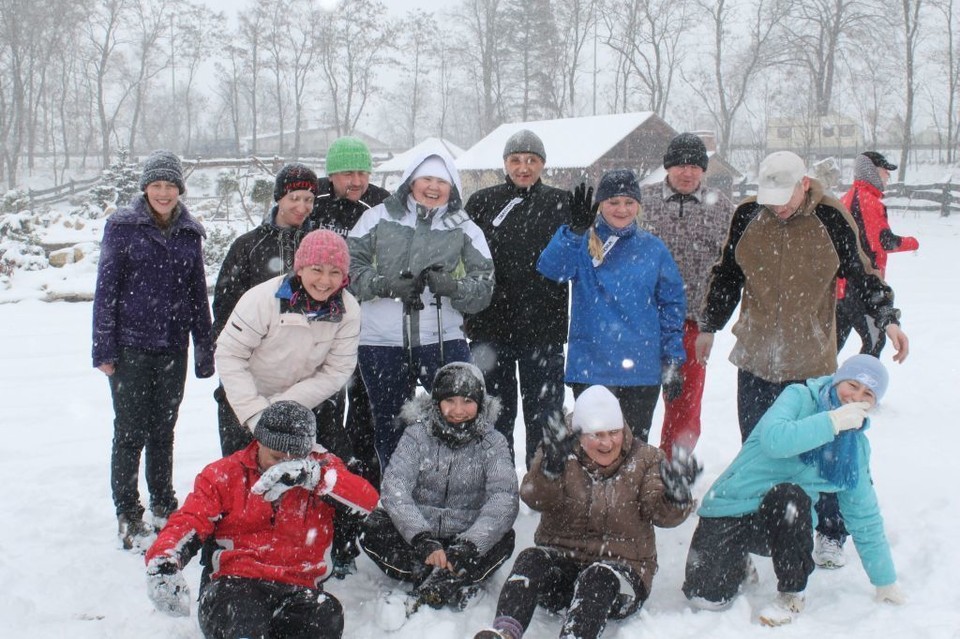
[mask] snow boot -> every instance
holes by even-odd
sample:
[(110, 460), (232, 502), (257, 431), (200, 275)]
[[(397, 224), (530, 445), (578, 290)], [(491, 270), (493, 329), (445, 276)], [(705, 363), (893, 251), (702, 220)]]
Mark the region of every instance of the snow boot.
[(439, 569), (434, 569), (430, 575), (415, 590), (418, 602), (439, 610), (452, 601), (464, 583), (464, 578), (447, 570)]
[(846, 562), (844, 554), (843, 545), (842, 541), (817, 533), (815, 539), (815, 545), (813, 553), (813, 560), (818, 567), (826, 569), (836, 569), (844, 566)]
[(779, 592), (776, 599), (761, 610), (759, 616), (759, 620), (762, 625), (774, 627), (791, 623), (799, 614), (804, 609), (805, 601), (803, 593), (783, 592)]
[(140, 515), (132, 514), (122, 514), (118, 516), (118, 537), (124, 550), (133, 550), (144, 554), (155, 539), (155, 532), (151, 526), (145, 523)]

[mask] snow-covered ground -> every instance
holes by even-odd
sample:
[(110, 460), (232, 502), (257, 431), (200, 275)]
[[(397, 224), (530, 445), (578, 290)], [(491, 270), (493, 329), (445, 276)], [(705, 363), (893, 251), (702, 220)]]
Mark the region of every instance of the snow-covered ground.
[[(960, 333), (955, 322), (960, 315), (960, 276), (955, 252), (960, 251), (960, 219), (893, 215), (895, 231), (919, 236), (921, 251), (890, 256), (889, 274), (911, 343), (911, 355), (904, 365), (893, 364), (888, 352), (883, 357), (892, 372), (891, 388), (870, 433), (874, 451), (873, 470), (902, 587), (910, 599), (904, 607), (880, 606), (850, 544), (848, 566), (838, 571), (815, 571), (809, 584), (807, 609), (794, 625), (771, 630), (756, 623), (756, 609), (775, 593), (770, 559), (758, 559), (762, 583), (724, 613), (691, 612), (680, 592), (685, 557), (695, 518), (678, 528), (657, 532), (661, 567), (651, 597), (638, 616), (608, 625), (604, 638), (656, 637), (710, 639), (843, 637), (847, 639), (960, 638), (960, 590), (956, 585), (960, 559), (960, 520), (954, 470), (957, 442)], [(119, 549), (109, 487), (112, 412), (107, 381), (90, 364), (91, 303), (46, 303), (11, 294), (20, 303), (0, 305), (0, 384), (4, 407), (0, 414), (3, 523), (0, 528), (0, 635), (12, 637), (139, 638), (200, 637), (194, 604), (191, 618), (174, 620), (154, 611), (146, 596), (142, 558)], [(393, 633), (378, 627), (378, 595), (396, 586), (363, 557), (357, 575), (327, 585), (345, 606), (347, 638), (467, 638), (492, 620), (498, 590), (508, 570), (501, 569), (481, 597), (465, 612), (423, 610)], [(704, 406), (704, 433), (697, 452), (707, 468), (695, 491), (702, 494), (739, 447), (735, 402), (735, 369), (719, 354), (728, 354), (733, 340), (727, 330), (719, 335), (709, 371)], [(196, 472), (219, 455), (213, 390), (217, 381), (190, 379), (180, 414), (175, 452), (175, 481), (181, 500), (189, 491)], [(59, 286), (89, 290), (93, 283), (89, 267), (76, 265), (58, 275)], [(555, 637), (559, 630), (559, 619), (538, 609), (527, 637)], [(519, 549), (531, 543), (537, 516), (523, 507), (517, 523)], [(17, 274), (12, 286), (34, 288), (38, 274)], [(194, 561), (185, 572), (195, 592), (200, 569)], [(844, 354), (854, 353), (854, 335)]]

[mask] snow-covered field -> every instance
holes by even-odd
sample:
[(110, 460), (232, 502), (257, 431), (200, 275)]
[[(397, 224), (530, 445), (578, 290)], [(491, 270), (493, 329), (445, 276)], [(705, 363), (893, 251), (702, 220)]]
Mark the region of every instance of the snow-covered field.
[[(884, 357), (892, 372), (891, 388), (870, 433), (874, 451), (874, 474), (902, 587), (910, 600), (903, 608), (875, 604), (872, 589), (850, 544), (848, 566), (838, 571), (815, 571), (808, 588), (807, 609), (793, 626), (771, 629), (756, 624), (756, 609), (775, 593), (770, 559), (757, 559), (762, 582), (725, 613), (691, 612), (680, 592), (686, 551), (696, 520), (657, 534), (661, 567), (651, 597), (639, 615), (608, 625), (604, 638), (738, 639), (751, 637), (877, 639), (960, 638), (960, 542), (960, 503), (956, 489), (957, 427), (960, 345), (960, 274), (956, 257), (960, 247), (960, 219), (893, 215), (894, 231), (919, 236), (921, 251), (890, 256), (889, 274), (911, 343), (911, 357), (901, 366)], [(119, 549), (109, 487), (112, 412), (107, 381), (90, 364), (91, 303), (48, 303), (29, 299), (13, 304), (0, 304), (0, 379), (4, 408), (0, 413), (3, 522), (0, 533), (0, 635), (11, 637), (139, 638), (200, 637), (195, 613), (188, 619), (170, 619), (154, 611), (146, 596), (142, 558)], [(346, 608), (346, 638), (466, 638), (491, 621), (499, 588), (508, 571), (502, 568), (479, 599), (464, 612), (422, 610), (394, 633), (378, 626), (378, 595), (396, 585), (362, 557), (357, 575), (327, 585)], [(697, 452), (707, 468), (695, 491), (702, 494), (739, 448), (735, 410), (735, 370), (723, 357), (733, 344), (729, 332), (720, 333), (709, 370), (704, 408), (704, 433)], [(213, 390), (217, 381), (190, 379), (180, 415), (175, 452), (175, 483), (182, 500), (200, 468), (219, 455)], [(93, 285), (90, 269), (77, 265), (57, 275), (58, 287), (88, 289)], [(538, 610), (527, 637), (555, 637), (559, 630), (558, 618)], [(531, 543), (537, 516), (524, 508), (517, 523), (519, 549)], [(14, 277), (13, 288), (35, 285), (39, 274)], [(185, 572), (195, 591), (200, 570), (196, 561)], [(856, 352), (853, 336), (844, 354)], [(30, 298), (8, 293), (3, 299)]]

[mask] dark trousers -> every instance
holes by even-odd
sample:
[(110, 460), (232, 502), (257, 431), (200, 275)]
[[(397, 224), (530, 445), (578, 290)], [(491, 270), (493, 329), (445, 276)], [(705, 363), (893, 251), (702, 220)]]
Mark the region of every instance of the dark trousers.
[(374, 444), (374, 423), (369, 397), (358, 366), (345, 387), (338, 393), (322, 404), (318, 413), (318, 419), (322, 419), (331, 424), (342, 424), (347, 437), (350, 441), (354, 462), (351, 466), (351, 470), (363, 477), (375, 486), (379, 486), (380, 480), (379, 462)]
[(156, 513), (166, 516), (178, 506), (172, 483), (174, 429), (183, 397), (187, 366), (187, 352), (154, 353), (126, 347), (120, 349), (114, 373), (109, 379), (115, 416), (111, 463), (111, 486), (117, 514), (125, 514), (139, 518), (145, 509), (140, 505), (138, 485), (141, 451), (145, 451), (145, 474), (150, 497), (150, 509)]
[[(647, 443), (652, 423), (653, 414), (660, 394), (660, 385), (653, 386), (606, 386), (618, 400), (625, 420), (630, 427), (634, 437)], [(591, 385), (589, 384), (573, 383), (571, 386), (575, 399)]]
[(837, 344), (838, 352), (842, 349), (851, 331), (855, 329), (861, 340), (861, 346), (860, 353), (871, 355), (878, 358), (886, 343), (886, 332), (878, 328), (873, 320), (867, 313), (866, 308), (849, 279), (846, 284), (845, 296), (837, 300), (836, 318), (837, 338)]
[(199, 623), (205, 639), (238, 639), (242, 638), (271, 639), (338, 639), (342, 636), (344, 621), (342, 606), (336, 598), (325, 592), (293, 585), (248, 578), (226, 577), (210, 581), (201, 591), (199, 603)]
[(747, 439), (759, 421), (787, 386), (797, 383), (804, 383), (805, 380), (791, 380), (780, 382), (771, 382), (742, 369), (738, 369), (738, 382), (737, 401), (739, 422), (742, 443)]
[[(378, 507), (367, 518), (363, 526), (363, 531), (359, 538), (360, 546), (385, 574), (395, 579), (419, 585), (432, 571), (434, 567), (426, 565), (411, 545), (406, 542), (393, 523), (386, 511)], [(491, 575), (512, 555), (515, 544), (515, 533), (510, 529), (487, 553), (481, 556), (474, 566), (463, 575), (463, 586), (483, 582)], [(454, 538), (438, 539), (442, 543), (445, 549), (454, 542)]]
[(218, 405), (218, 426), (222, 456), (226, 457), (248, 446), (253, 440), (253, 436), (249, 429), (240, 423), (226, 397), (222, 382), (214, 392), (214, 397)]
[(719, 604), (727, 603), (734, 598), (746, 576), (748, 553), (772, 557), (779, 592), (800, 592), (805, 589), (808, 577), (814, 571), (811, 508), (811, 498), (796, 484), (778, 484), (765, 495), (757, 512), (737, 517), (701, 517), (690, 544), (683, 592), (689, 598), (697, 597)]
[[(358, 358), (363, 380), (369, 396), (374, 418), (374, 443), (379, 460), (381, 473), (385, 472), (386, 468), (403, 432), (403, 426), (397, 418), (404, 403), (414, 395), (418, 382), (430, 393), (435, 374), (440, 365), (440, 350), (438, 344), (412, 347), (413, 371), (409, 366), (410, 351), (403, 347), (360, 345)], [(458, 361), (471, 362), (470, 350), (465, 340), (450, 340), (444, 342), (444, 357), (446, 363)]]
[(470, 345), (474, 362), (483, 369), (487, 392), (501, 400), (501, 410), (495, 425), (496, 430), (504, 435), (510, 447), (511, 457), (515, 460), (514, 425), (518, 414), (517, 371), (519, 367), (520, 396), (526, 430), (525, 451), (526, 468), (529, 468), (536, 450), (551, 419), (562, 420), (564, 393), (564, 363), (563, 344), (512, 344), (505, 342), (474, 342)]
[(568, 608), (560, 636), (586, 639), (600, 637), (608, 618), (622, 619), (636, 612), (646, 599), (648, 595), (641, 579), (629, 566), (609, 561), (588, 563), (578, 562), (549, 549), (535, 546), (522, 551), (516, 559), (510, 575), (502, 587), (497, 606), (496, 617), (511, 617), (527, 629), (538, 603), (554, 613)]

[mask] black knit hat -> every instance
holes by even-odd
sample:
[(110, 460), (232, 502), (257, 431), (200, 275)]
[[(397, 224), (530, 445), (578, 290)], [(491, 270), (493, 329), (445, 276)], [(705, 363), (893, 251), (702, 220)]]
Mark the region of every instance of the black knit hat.
[(438, 403), (443, 400), (456, 396), (467, 397), (474, 400), (478, 405), (482, 406), (485, 398), (485, 384), (482, 372), (474, 365), (464, 362), (455, 362), (444, 366), (437, 371), (434, 379), (432, 391), (432, 399)]
[(262, 412), (254, 430), (254, 436), (263, 446), (300, 458), (307, 457), (316, 441), (316, 419), (314, 413), (309, 409), (295, 401), (283, 400), (270, 405)]
[(608, 199), (618, 196), (626, 196), (632, 198), (638, 202), (641, 202), (641, 192), (637, 178), (633, 171), (626, 169), (616, 169), (604, 173), (597, 188), (594, 199), (594, 204), (599, 204)]
[(706, 172), (708, 165), (708, 157), (705, 145), (700, 137), (692, 133), (681, 133), (672, 139), (664, 156), (663, 165), (666, 170), (674, 166), (687, 165), (699, 166)]
[(166, 181), (175, 184), (178, 188), (180, 194), (184, 194), (185, 186), (180, 159), (172, 152), (165, 150), (154, 150), (144, 162), (144, 167), (139, 184), (140, 190), (144, 191), (149, 184), (158, 181)]
[(885, 169), (889, 171), (897, 171), (898, 165), (893, 164), (886, 159), (885, 156), (875, 151), (866, 151), (861, 154), (871, 160), (874, 166)]
[(505, 145), (502, 158), (506, 159), (509, 155), (517, 153), (529, 153), (537, 155), (545, 162), (546, 158), (544, 146), (542, 140), (533, 132), (527, 129), (522, 129), (509, 137)]
[(315, 172), (305, 165), (300, 163), (290, 163), (283, 166), (277, 174), (275, 179), (274, 200), (278, 201), (290, 192), (300, 190), (310, 190), (316, 197), (319, 193), (318, 179)]

